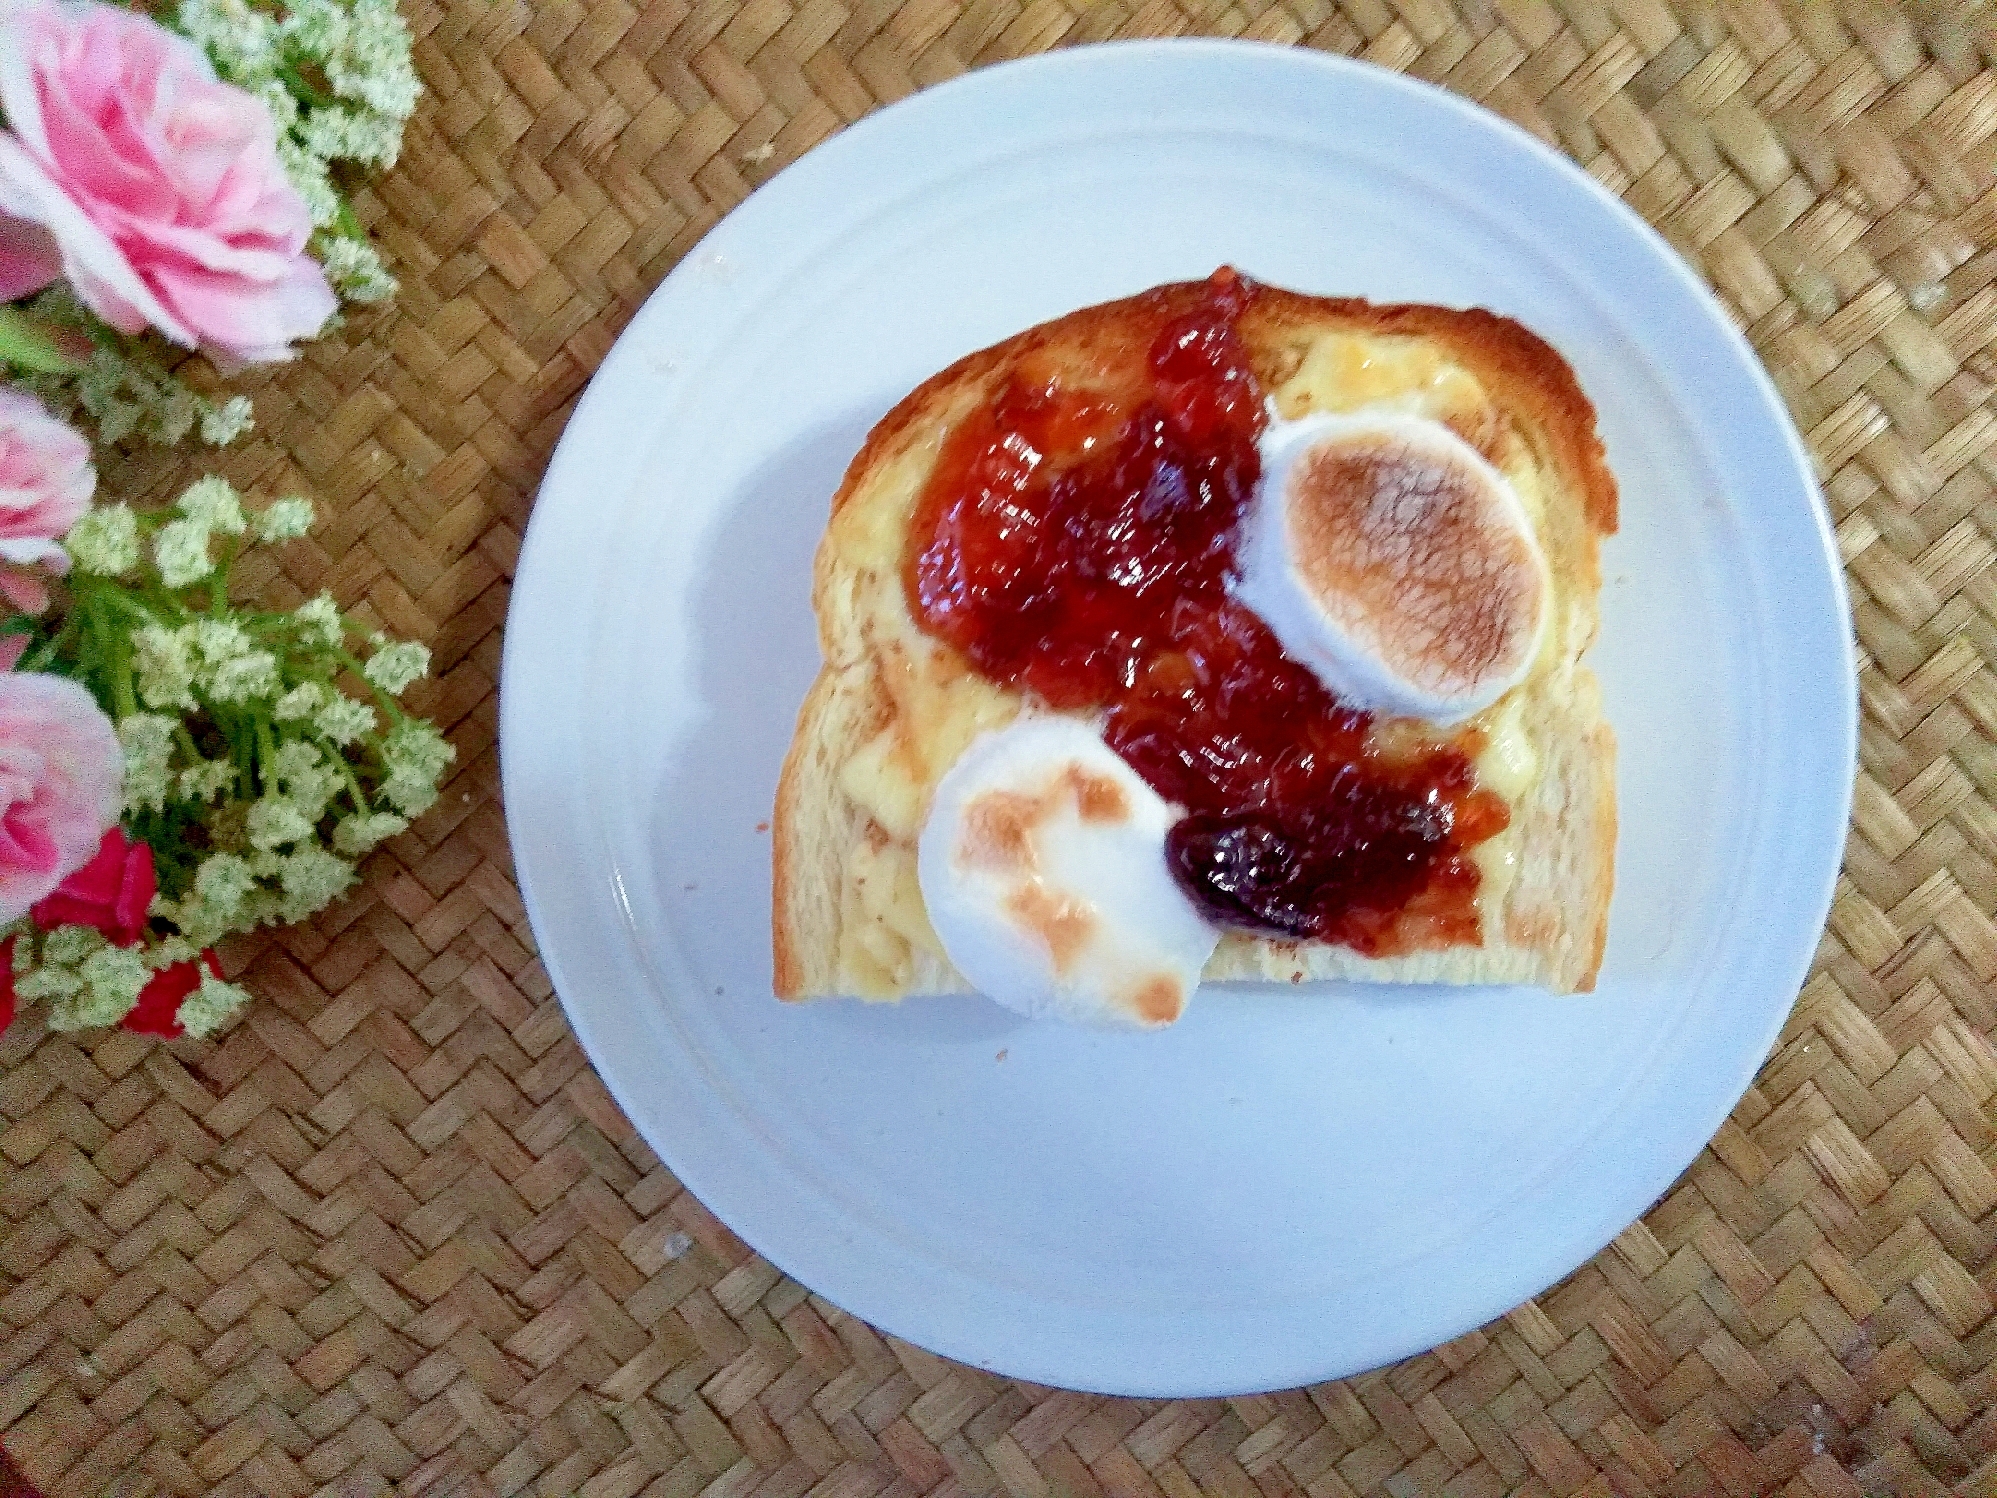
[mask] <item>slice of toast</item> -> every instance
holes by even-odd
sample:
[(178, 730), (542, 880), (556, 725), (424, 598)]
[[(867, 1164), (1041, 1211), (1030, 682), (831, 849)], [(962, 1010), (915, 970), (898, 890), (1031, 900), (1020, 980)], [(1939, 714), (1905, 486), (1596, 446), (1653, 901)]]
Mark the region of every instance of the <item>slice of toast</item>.
[[(1484, 311), (1313, 297), (1250, 283), (1237, 327), (1263, 390), (1286, 420), (1312, 412), (1391, 408), (1442, 420), (1506, 474), (1532, 515), (1554, 582), (1550, 627), (1526, 680), (1469, 722), (1483, 736), (1477, 778), (1511, 805), (1509, 828), (1477, 847), (1481, 941), (1374, 960), (1340, 945), (1227, 933), (1205, 971), (1206, 979), (1357, 979), (1407, 983), (1534, 984), (1560, 993), (1592, 989), (1605, 942), (1615, 843), (1614, 745), (1592, 673), (1579, 662), (1597, 629), (1598, 539), (1616, 528), (1618, 494), (1595, 429), (1595, 413), (1562, 357), (1520, 324)], [(912, 514), (947, 434), (1026, 358), (1085, 387), (1104, 369), (1142, 353), (1163, 321), (1194, 308), (1205, 288), (1184, 282), (1066, 315), (962, 360), (918, 387), (876, 426), (847, 472), (816, 558), (813, 595), (824, 665), (802, 708), (778, 789), (774, 822), (773, 938), (776, 994), (789, 1000), (842, 994), (880, 1000), (968, 989), (931, 931), (916, 878), (915, 847), (935, 784), (972, 739), (1032, 706), (1017, 692), (991, 682), (913, 621), (903, 589), (903, 557)]]

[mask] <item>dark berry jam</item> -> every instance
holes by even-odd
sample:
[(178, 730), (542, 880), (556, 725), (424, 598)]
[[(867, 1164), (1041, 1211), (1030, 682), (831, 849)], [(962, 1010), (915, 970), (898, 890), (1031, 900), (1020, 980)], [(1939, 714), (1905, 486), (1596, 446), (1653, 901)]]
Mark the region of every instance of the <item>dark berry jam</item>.
[(1162, 797), (1187, 809), (1168, 836), (1167, 855), (1178, 881), (1216, 921), (1261, 933), (1338, 942), (1375, 957), (1479, 941), (1478, 871), (1467, 850), (1507, 825), (1505, 803), (1475, 785), (1472, 741), (1381, 740), (1370, 715), (1341, 703), (1228, 593), (1238, 530), (1258, 477), (1263, 394), (1234, 327), (1252, 289), (1223, 270), (1189, 311), (1159, 296), (1136, 337), (1090, 348), (1085, 382), (1021, 358), (991, 400), (956, 426), (918, 503), (904, 578), (912, 613), (926, 630), (961, 650), (983, 675), (1065, 709), (1107, 709), (1105, 739)]

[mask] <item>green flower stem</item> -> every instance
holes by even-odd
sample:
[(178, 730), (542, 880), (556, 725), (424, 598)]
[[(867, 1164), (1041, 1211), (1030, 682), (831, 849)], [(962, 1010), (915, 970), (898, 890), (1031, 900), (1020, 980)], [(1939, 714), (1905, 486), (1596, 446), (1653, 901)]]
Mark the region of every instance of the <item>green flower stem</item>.
[(121, 720), (138, 712), (131, 657), (130, 635), (122, 631), (114, 631), (111, 638), (108, 668), (109, 682), (114, 704), (114, 718)]
[(223, 545), (222, 554), (208, 580), (210, 598), (208, 611), (215, 619), (225, 617), (229, 611), (229, 579), (232, 567), (242, 549), (241, 538), (232, 538)]
[(350, 801), (357, 813), (366, 814), (373, 810), (368, 798), (351, 766), (337, 748), (329, 745), (331, 759), (339, 768), (346, 781), (350, 794)]
[(88, 344), (71, 331), (36, 319), (14, 306), (0, 304), (0, 360), (19, 368), (40, 373), (74, 375), (87, 368)]
[(342, 236), (367, 242), (368, 237), (367, 232), (356, 216), (349, 201), (344, 193), (336, 193), (338, 213), (333, 225)]
[(254, 782), (261, 793), (274, 794), (276, 789), (275, 779), (266, 774), (266, 767), (274, 763), (277, 751), (275, 738), (269, 719), (259, 716), (255, 723), (256, 746), (258, 757)]
[(341, 662), (354, 674), (364, 682), (380, 707), (390, 715), (393, 724), (398, 725), (408, 720), (409, 716), (391, 696), (384, 692), (365, 676), (363, 664), (357, 657), (343, 648), (339, 648), (336, 653)]
[(314, 108), (330, 107), (337, 102), (332, 96), (328, 95), (305, 79), (295, 63), (288, 63), (278, 70), (278, 75), (285, 83), (289, 91), (302, 101)]
[(99, 666), (102, 632), (101, 608), (94, 590), (79, 596), (77, 614), (81, 622), (78, 643), (78, 674), (102, 700)]
[[(160, 613), (171, 610), (177, 602), (170, 592), (162, 597), (159, 590), (148, 587), (128, 587), (113, 577), (78, 577), (71, 586), (79, 602), (88, 607), (108, 607), (141, 625), (155, 625), (161, 621)], [(159, 597), (167, 609), (149, 609), (143, 601), (149, 597)]]
[(75, 621), (72, 617), (65, 622), (59, 631), (28, 651), (17, 665), (17, 670), (23, 672), (33, 672), (45, 670), (66, 647), (74, 643), (79, 632)]
[(93, 586), (88, 590), (93, 602), (122, 614), (143, 626), (161, 623), (159, 615), (140, 601), (143, 595), (113, 584), (109, 586)]

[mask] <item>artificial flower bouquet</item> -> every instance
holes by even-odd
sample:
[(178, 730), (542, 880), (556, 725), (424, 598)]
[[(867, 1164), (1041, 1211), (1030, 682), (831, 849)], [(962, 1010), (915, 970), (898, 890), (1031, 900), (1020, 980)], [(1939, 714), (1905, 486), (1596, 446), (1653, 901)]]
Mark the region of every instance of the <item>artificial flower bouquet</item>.
[(107, 445), (132, 434), (173, 445), (191, 432), (218, 446), (247, 430), (251, 406), (243, 396), (217, 398), (182, 379), (162, 342), (202, 351), (221, 369), (290, 357), (291, 343), (325, 329), (341, 301), (374, 302), (396, 289), (340, 186), (361, 171), (393, 166), (419, 93), (409, 32), (388, 0), (183, 0), (167, 25), (123, 6), (79, 0), (0, 0), (0, 303), (0, 358), (63, 413), (88, 416)]
[(100, 441), (230, 442), (250, 424), (249, 402), (196, 390), (169, 345), (200, 352), (217, 371), (282, 358), (329, 323), (340, 300), (376, 300), (394, 288), (338, 186), (351, 168), (392, 164), (416, 93), (408, 35), (389, 0), (185, 0), (168, 26), (135, 9), (71, 0), (0, 0), (0, 360), (21, 388), (0, 388), (0, 856), (0, 1029), (21, 1002), (42, 1003), (56, 1029), (113, 1024), (164, 1035), (211, 1033), (247, 998), (223, 977), (212, 946), (227, 934), (309, 918), (353, 883), (356, 861), (432, 804), (452, 747), (397, 699), (429, 667), (427, 650), (361, 627), (324, 594), (290, 610), (254, 609), (230, 599), (230, 572), (245, 547), (303, 537), (314, 519), (309, 501), (289, 496), (256, 507), (218, 476), (196, 480), (166, 509), (97, 503), (89, 443), (60, 417), (89, 418)]
[[(0, 645), (15, 661), (0, 687), (0, 918), (10, 918), (12, 998), (47, 1002), (50, 1025), (64, 1029), (116, 1023), (164, 1034), (209, 1033), (245, 999), (202, 954), (224, 935), (308, 918), (349, 887), (356, 860), (430, 806), (453, 750), (433, 726), (404, 712), (396, 699), (429, 665), (425, 647), (361, 634), (325, 594), (289, 611), (256, 611), (228, 601), (230, 567), (244, 545), (302, 536), (312, 520), (308, 502), (287, 497), (251, 514), (230, 485), (211, 476), (194, 483), (168, 512), (142, 513), (120, 503), (88, 509), (67, 529), (61, 605), (38, 616), (16, 615)], [(75, 435), (43, 415), (16, 411), (10, 426), (0, 412), (0, 482), (32, 467), (32, 442)]]

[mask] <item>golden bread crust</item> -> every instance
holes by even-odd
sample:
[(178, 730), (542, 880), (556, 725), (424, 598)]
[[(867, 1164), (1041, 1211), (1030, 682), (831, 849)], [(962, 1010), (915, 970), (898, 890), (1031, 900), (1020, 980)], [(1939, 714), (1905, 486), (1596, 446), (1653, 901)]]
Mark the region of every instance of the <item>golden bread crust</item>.
[[(1146, 345), (1161, 319), (1194, 309), (1208, 292), (1203, 283), (1178, 283), (1060, 317), (963, 359), (919, 385), (875, 426), (844, 476), (815, 565), (813, 595), (825, 665), (804, 703), (779, 783), (775, 815), (772, 930), (776, 995), (787, 1000), (856, 991), (878, 999), (967, 988), (928, 935), (918, 896), (888, 887), (912, 879), (912, 859), (899, 860), (927, 803), (865, 807), (850, 793), (852, 765), (886, 742), (911, 795), (925, 795), (974, 728), (998, 726), (1020, 710), (1016, 695), (976, 679), (959, 657), (915, 628), (902, 597), (900, 557), (911, 502), (949, 429), (1024, 361), (1083, 373)], [(1535, 983), (1562, 993), (1592, 989), (1606, 938), (1615, 838), (1614, 747), (1593, 677), (1577, 660), (1595, 636), (1599, 538), (1617, 527), (1617, 494), (1588, 401), (1563, 358), (1528, 329), (1487, 311), (1316, 297), (1250, 283), (1237, 329), (1265, 390), (1291, 400), (1308, 359), (1343, 335), (1417, 353), (1436, 368), (1469, 376), (1488, 404), (1458, 430), (1507, 471), (1535, 471), (1545, 495), (1537, 528), (1563, 603), (1540, 663), (1505, 703), (1536, 758), (1537, 774), (1514, 801), (1501, 906), (1487, 918), (1484, 943), (1377, 960), (1331, 945), (1227, 934), (1205, 977), (1299, 982), (1334, 977), (1400, 982)], [(926, 716), (943, 702), (951, 730), (930, 743)], [(878, 971), (868, 953), (891, 952)]]

